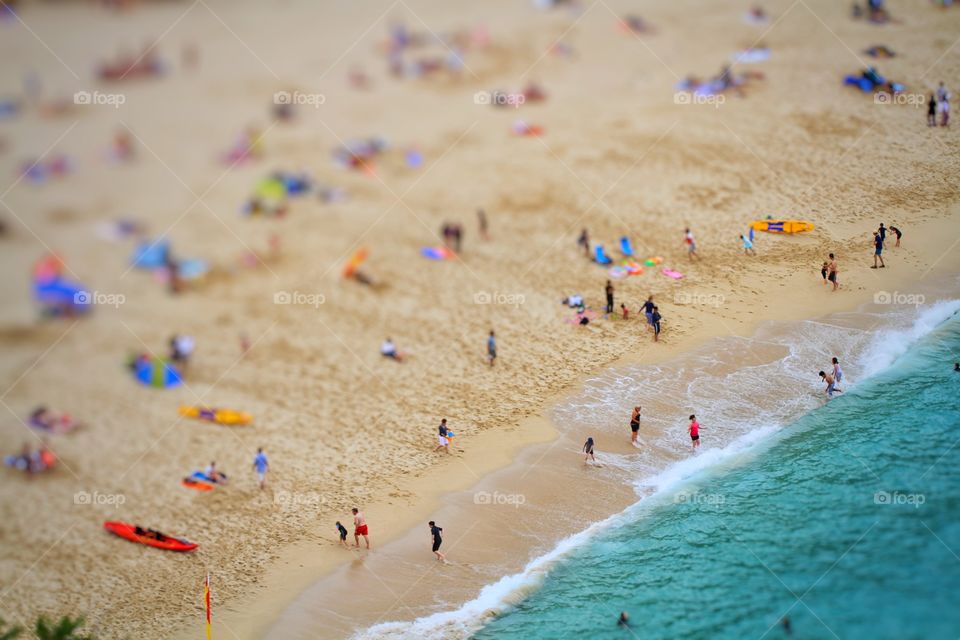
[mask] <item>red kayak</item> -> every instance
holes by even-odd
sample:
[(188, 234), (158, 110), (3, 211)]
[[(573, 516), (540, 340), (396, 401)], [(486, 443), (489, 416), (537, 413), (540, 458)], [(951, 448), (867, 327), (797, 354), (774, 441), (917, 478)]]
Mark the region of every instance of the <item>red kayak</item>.
[(191, 551), (197, 548), (198, 544), (181, 539), (170, 537), (158, 532), (142, 528), (143, 534), (137, 533), (138, 527), (128, 523), (113, 521), (105, 521), (104, 528), (116, 535), (130, 541), (162, 549), (181, 552)]

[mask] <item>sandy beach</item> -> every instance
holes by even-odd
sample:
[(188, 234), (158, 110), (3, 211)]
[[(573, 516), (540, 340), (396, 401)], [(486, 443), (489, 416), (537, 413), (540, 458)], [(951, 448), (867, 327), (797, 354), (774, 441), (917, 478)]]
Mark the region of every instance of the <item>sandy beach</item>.
[[(960, 10), (941, 11), (924, 0), (896, 2), (891, 25), (850, 20), (846, 3), (767, 1), (768, 23), (745, 23), (743, 3), (682, 1), (645, 6), (650, 33), (629, 33), (617, 25), (633, 5), (612, 0), (543, 11), (526, 2), (452, 3), (410, 0), (393, 3), (145, 3), (117, 12), (92, 4), (26, 3), (0, 25), (0, 96), (22, 96), (25, 75), (42, 80), (42, 96), (0, 123), (0, 210), (3, 278), (0, 448), (6, 456), (46, 436), (26, 423), (35, 406), (46, 405), (84, 421), (76, 432), (46, 437), (60, 464), (32, 478), (6, 468), (0, 491), (0, 618), (27, 626), (36, 615), (83, 615), (98, 638), (198, 637), (203, 628), (202, 579), (212, 575), (215, 637), (296, 637), (305, 617), (319, 616), (302, 601), (348, 587), (350, 596), (322, 604), (332, 638), (386, 620), (411, 619), (443, 602), (461, 602), (564, 537), (623, 508), (636, 496), (631, 486), (585, 475), (576, 439), (553, 424), (552, 409), (593, 376), (625, 363), (669, 363), (723, 336), (751, 336), (764, 322), (801, 320), (854, 309), (886, 292), (912, 293), (960, 268), (957, 174), (960, 160), (954, 129), (926, 127), (924, 98), (942, 81), (957, 88)], [(80, 318), (41, 318), (31, 292), (31, 267), (50, 251), (63, 257), (66, 275), (106, 302)], [(212, 266), (206, 278), (173, 296), (155, 275), (129, 266), (137, 241), (162, 237), (181, 258), (201, 257)], [(283, 218), (240, 214), (260, 181), (275, 171), (303, 172), (317, 185), (344, 190), (346, 199), (291, 198)], [(131, 352), (164, 353), (173, 333), (193, 335), (197, 346), (181, 387), (160, 390), (138, 384), (124, 364)], [(641, 274), (613, 280), (616, 307), (625, 302), (632, 316), (602, 318), (607, 269), (589, 261), (575, 243), (582, 227), (615, 258), (620, 236), (630, 237), (639, 258), (663, 258)], [(688, 75), (713, 76), (737, 51), (762, 44), (771, 48), (770, 60), (733, 68), (763, 75), (707, 104), (679, 99), (675, 85)], [(446, 60), (463, 40), (462, 69), (401, 78), (390, 75), (385, 49), (391, 25), (404, 24), (415, 37), (408, 59)], [(128, 543), (102, 530), (105, 519), (138, 523), (200, 544), (192, 554), (174, 554)], [(166, 68), (159, 77), (101, 81), (93, 73), (99, 63), (150, 44)], [(841, 83), (870, 64), (904, 84), (911, 103), (886, 103)], [(356, 505), (367, 515), (375, 548), (371, 553), (338, 549), (333, 526)], [(351, 140), (375, 136), (390, 143), (369, 172), (338, 167), (331, 154)], [(757, 233), (756, 256), (745, 256), (738, 236), (767, 216), (811, 221), (815, 230), (794, 236)], [(228, 427), (179, 417), (179, 405), (226, 407), (253, 414), (252, 425)], [(453, 571), (439, 574), (426, 545), (426, 521), (435, 518), (449, 528)], [(477, 96), (493, 91), (518, 92), (531, 81), (543, 86), (546, 100), (496, 109)], [(201, 493), (181, 487), (180, 479), (214, 459), (231, 484)], [(873, 232), (881, 221), (904, 230), (902, 246), (886, 248), (887, 268), (871, 270)], [(428, 261), (420, 249), (440, 246), (443, 224), (461, 223), (465, 241), (455, 260)], [(71, 159), (70, 173), (41, 182), (21, 177), (21, 167), (61, 155)], [(470, 510), (477, 492), (525, 495), (523, 508)], [(239, 134), (252, 127), (262, 157), (235, 162), (223, 160)], [(276, 119), (274, 94), (322, 96), (322, 105), (298, 104), (290, 121)], [(145, 225), (143, 237), (106, 240), (98, 228), (122, 217)], [(637, 309), (650, 294), (661, 306), (663, 333), (656, 344)], [(600, 316), (582, 328), (561, 300), (578, 292)], [(341, 276), (346, 261), (362, 247), (372, 287)], [(452, 457), (433, 451), (441, 417), (457, 432)], [(823, 285), (819, 267), (833, 251), (840, 262), (840, 291)], [(117, 132), (128, 133), (136, 156), (122, 163), (107, 157)], [(271, 459), (267, 490), (260, 491), (251, 464), (259, 446)], [(123, 97), (122, 104), (75, 104), (76, 92)], [(400, 364), (377, 353), (387, 335), (409, 356)], [(899, 53), (890, 60), (869, 59), (862, 50), (882, 42)], [(683, 244), (686, 227), (694, 231), (701, 260), (691, 261)], [(517, 119), (544, 128), (540, 137), (511, 134)], [(495, 330), (499, 355), (493, 368), (485, 360), (488, 331)], [(480, 238), (475, 209), (487, 214), (490, 239)], [(605, 450), (630, 452), (626, 437)], [(350, 81), (351, 70), (368, 78), (363, 88)], [(664, 266), (684, 273), (681, 280), (661, 275)], [(267, 256), (272, 236), (279, 238), (279, 255)], [(750, 366), (748, 353), (727, 366)], [(66, 103), (54, 116), (42, 105)]]

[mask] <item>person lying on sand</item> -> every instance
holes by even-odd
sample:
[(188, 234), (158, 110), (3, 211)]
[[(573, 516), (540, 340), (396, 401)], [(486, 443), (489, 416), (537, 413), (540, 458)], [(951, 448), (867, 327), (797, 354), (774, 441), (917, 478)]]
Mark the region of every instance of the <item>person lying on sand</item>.
[(29, 424), (34, 427), (53, 433), (66, 433), (79, 426), (79, 423), (67, 414), (58, 414), (43, 406), (39, 406), (33, 411), (29, 419)]
[(403, 362), (406, 356), (402, 353), (398, 351), (395, 345), (392, 341), (390, 337), (387, 337), (381, 346), (380, 351), (381, 355), (399, 362)]

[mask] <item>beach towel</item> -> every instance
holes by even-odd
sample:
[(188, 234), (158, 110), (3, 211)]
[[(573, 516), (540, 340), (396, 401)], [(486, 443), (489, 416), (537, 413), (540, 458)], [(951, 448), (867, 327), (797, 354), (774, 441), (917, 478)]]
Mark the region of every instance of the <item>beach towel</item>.
[(626, 277), (630, 274), (625, 267), (621, 266), (615, 266), (608, 270), (608, 274), (612, 279), (621, 279)]
[(585, 311), (578, 313), (571, 317), (566, 318), (565, 322), (572, 325), (579, 325), (581, 321), (581, 318), (586, 318), (591, 321), (602, 316), (600, 313), (590, 309), (585, 310)]
[(437, 246), (433, 247), (423, 247), (420, 252), (421, 256), (433, 260), (451, 260), (456, 257), (454, 252), (447, 248), (442, 246)]
[(628, 257), (632, 257), (634, 252), (633, 251), (630, 240), (627, 236), (620, 237), (620, 249), (624, 256)]
[(671, 269), (665, 268), (660, 272), (666, 276), (675, 279), (680, 279), (684, 277), (681, 273)]
[(771, 51), (767, 48), (750, 48), (735, 53), (731, 58), (732, 62), (745, 64), (761, 62), (768, 60), (771, 56)]

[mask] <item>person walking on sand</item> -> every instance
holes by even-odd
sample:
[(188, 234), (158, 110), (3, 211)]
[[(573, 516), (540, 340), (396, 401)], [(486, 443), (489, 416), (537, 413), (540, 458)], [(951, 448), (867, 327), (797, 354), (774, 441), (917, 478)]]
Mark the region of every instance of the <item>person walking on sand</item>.
[(368, 527), (365, 520), (365, 516), (356, 508), (352, 508), (353, 520), (355, 528), (354, 534), (355, 538), (355, 545), (353, 546), (359, 547), (359, 541), (361, 535), (364, 539), (366, 544), (366, 548), (370, 550), (370, 545)]
[(639, 447), (638, 434), (640, 425), (639, 421), (641, 409), (640, 405), (634, 407), (630, 418), (631, 438), (631, 444), (636, 447)]
[(827, 384), (825, 391), (828, 397), (828, 398), (832, 398), (834, 393), (841, 393), (842, 391), (836, 388), (836, 382), (832, 374), (825, 373), (824, 371), (819, 371), (819, 377)]
[(879, 225), (877, 232), (878, 233), (880, 234), (882, 240), (885, 242), (886, 239), (887, 229), (882, 221)]
[(488, 227), (488, 223), (487, 219), (486, 214), (483, 208), (477, 208), (477, 216), (479, 231), (480, 236), (483, 241), (489, 241)]
[(756, 255), (753, 245), (752, 241), (748, 238), (741, 234), (739, 237), (742, 242), (743, 247), (745, 255), (749, 255), (754, 256)]
[(653, 301), (653, 295), (650, 295), (646, 301), (642, 306), (641, 309), (644, 314), (647, 321), (648, 326), (653, 330), (653, 312), (656, 306)]
[(429, 521), (428, 526), (430, 527), (430, 531), (432, 538), (432, 550), (438, 561), (446, 563), (445, 557), (443, 553), (439, 551), (440, 547), (442, 544), (442, 536), (441, 536), (443, 529), (436, 525), (435, 521)]
[(266, 476), (269, 470), (269, 463), (266, 455), (263, 451), (262, 447), (258, 448), (258, 449), (253, 462), (253, 467), (256, 472), (261, 490), (265, 489), (266, 480)]
[(448, 434), (449, 430), (447, 424), (447, 419), (443, 418), (438, 428), (438, 444), (434, 451), (434, 452), (444, 449), (448, 455), (450, 454), (449, 445), (449, 439)]
[(700, 445), (700, 437), (699, 432), (700, 426), (696, 419), (695, 415), (691, 414), (689, 417), (689, 421), (688, 432), (690, 436), (693, 450), (696, 450)]
[(578, 247), (582, 247), (586, 256), (586, 257), (590, 258), (590, 248), (589, 235), (587, 229), (583, 228), (577, 240)]
[(688, 255), (691, 260), (695, 258), (699, 260), (699, 256), (696, 251), (696, 243), (692, 232), (689, 228), (685, 228), (685, 243), (687, 247)]
[(348, 530), (342, 525), (340, 521), (337, 521), (335, 526), (338, 534), (341, 545), (345, 548), (349, 550), (349, 546), (347, 542)]
[(928, 100), (927, 123), (928, 127), (935, 127), (937, 124), (936, 118), (937, 108), (937, 102), (935, 93), (931, 92)]
[[(837, 386), (842, 382), (843, 377), (843, 373), (841, 368), (837, 356), (832, 358), (833, 371), (833, 375)], [(838, 392), (842, 390), (837, 389)]]
[(941, 116), (940, 126), (945, 127), (949, 126), (950, 106), (950, 93), (942, 81), (941, 81), (936, 92), (937, 108)]
[(832, 291), (836, 291), (838, 288), (838, 264), (834, 254), (830, 252), (829, 257), (829, 262), (827, 266), (828, 275), (827, 278), (833, 284)]
[(657, 306), (654, 306), (651, 317), (651, 322), (654, 332), (654, 341), (657, 342), (659, 341), (659, 337), (661, 330), (661, 321), (662, 317)]
[(879, 259), (879, 268), (886, 268), (882, 257), (883, 243), (884, 245), (883, 238), (879, 230), (874, 235), (874, 240), (873, 242), (875, 251), (874, 254), (874, 265), (870, 268), (876, 269), (878, 268), (877, 263)]
[(493, 330), (491, 330), (488, 337), (487, 344), (487, 355), (490, 367), (493, 367), (497, 356), (495, 334)]
[(614, 288), (611, 281), (607, 279), (605, 288), (606, 304), (606, 313), (609, 314), (613, 313), (614, 307)]
[(585, 463), (591, 460), (595, 462), (594, 447), (594, 440), (592, 437), (588, 437), (585, 443), (582, 448), (582, 452), (585, 453)]

